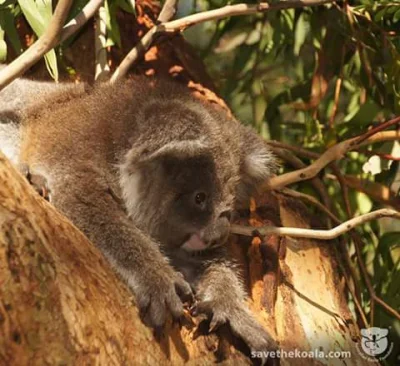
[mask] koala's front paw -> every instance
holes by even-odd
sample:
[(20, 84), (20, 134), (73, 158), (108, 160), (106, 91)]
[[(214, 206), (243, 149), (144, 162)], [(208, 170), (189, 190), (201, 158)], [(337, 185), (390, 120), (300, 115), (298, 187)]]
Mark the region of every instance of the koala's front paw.
[(274, 340), (258, 322), (245, 305), (246, 304), (234, 300), (229, 303), (218, 302), (218, 300), (210, 300), (208, 301), (201, 301), (197, 303), (194, 312), (195, 315), (203, 313), (209, 317), (210, 321), (210, 332), (214, 330), (223, 324), (229, 324), (233, 334), (241, 339), (247, 344), (251, 351), (258, 351), (277, 350), (277, 344)]
[(174, 319), (181, 319), (183, 316), (183, 302), (193, 302), (193, 294), (190, 286), (179, 272), (175, 272), (172, 268), (166, 266), (156, 271), (152, 268), (148, 269), (147, 273), (142, 273), (139, 280), (135, 285), (133, 289), (135, 293), (140, 314), (144, 322), (149, 326), (155, 328), (160, 328), (165, 324), (168, 313), (172, 314)]

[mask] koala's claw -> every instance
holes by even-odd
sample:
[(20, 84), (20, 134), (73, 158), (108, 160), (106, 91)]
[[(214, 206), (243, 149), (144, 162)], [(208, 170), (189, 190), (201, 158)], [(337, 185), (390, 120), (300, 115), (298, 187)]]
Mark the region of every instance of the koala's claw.
[(141, 317), (145, 324), (155, 329), (163, 327), (167, 319), (168, 314), (171, 314), (174, 320), (180, 320), (184, 315), (184, 309), (183, 302), (190, 301), (194, 297), (190, 285), (178, 274), (165, 275), (161, 278), (157, 278), (157, 281), (152, 281), (151, 285), (145, 286), (142, 282), (140, 288), (136, 290), (136, 296), (138, 300), (138, 306)]
[(234, 335), (242, 339), (247, 344), (251, 351), (256, 351), (277, 350), (277, 343), (258, 322), (244, 305), (240, 304), (228, 304), (224, 307), (210, 301), (198, 302), (197, 307), (192, 310), (192, 314), (198, 315), (199, 314), (204, 313), (210, 318), (209, 333), (219, 329), (217, 328), (224, 324), (229, 324), (231, 330)]
[(277, 344), (275, 341), (250, 313), (245, 309), (241, 314), (237, 314), (229, 317), (229, 323), (233, 333), (234, 334), (239, 337), (242, 338), (252, 351), (256, 351), (277, 350)]
[(182, 301), (182, 302), (192, 304), (194, 303), (194, 298), (193, 291), (190, 285), (183, 277), (180, 273), (178, 273), (178, 277), (176, 281), (175, 282), (175, 291)]

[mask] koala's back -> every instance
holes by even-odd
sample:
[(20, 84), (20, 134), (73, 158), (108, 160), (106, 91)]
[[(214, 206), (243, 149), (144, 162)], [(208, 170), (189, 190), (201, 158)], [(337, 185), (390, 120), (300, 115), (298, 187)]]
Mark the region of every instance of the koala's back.
[[(133, 142), (146, 145), (148, 150), (154, 150), (171, 141), (189, 139), (197, 139), (202, 136), (206, 136), (211, 140), (221, 139), (221, 135), (232, 135), (231, 120), (222, 118), (219, 113), (195, 100), (185, 88), (173, 82), (159, 81), (152, 85), (145, 78), (137, 78), (132, 81), (126, 81), (115, 85), (103, 84), (92, 89), (86, 89), (79, 85), (75, 86), (62, 87), (39, 102), (33, 102), (24, 115), (22, 127), (22, 160), (32, 164), (43, 160), (48, 161), (51, 165), (64, 166), (72, 160), (87, 161), (96, 160), (97, 164), (104, 163), (118, 164), (121, 158), (132, 146)], [(213, 114), (212, 118), (205, 118), (204, 114)]]

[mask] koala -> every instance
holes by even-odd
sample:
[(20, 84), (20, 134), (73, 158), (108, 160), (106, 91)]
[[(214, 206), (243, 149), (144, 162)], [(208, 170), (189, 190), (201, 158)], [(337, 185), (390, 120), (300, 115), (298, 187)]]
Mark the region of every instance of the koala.
[[(194, 314), (204, 314), (210, 319), (210, 330), (227, 323), (234, 334), (245, 341), (253, 351), (275, 348), (275, 341), (256, 320), (245, 304), (246, 294), (238, 272), (228, 254), (225, 244), (229, 234), (230, 220), (236, 206), (246, 201), (257, 186), (271, 176), (275, 165), (273, 157), (265, 143), (250, 129), (245, 127), (222, 111), (191, 96), (186, 88), (172, 81), (160, 80), (149, 83), (147, 79), (138, 78), (134, 80), (88, 88), (81, 85), (60, 85), (56, 91), (43, 85), (37, 87), (26, 108), (14, 107), (15, 117), (0, 119), (0, 147), (20, 168), (29, 170), (29, 174), (44, 177), (49, 193), (49, 201), (73, 222), (100, 250), (131, 289), (144, 322), (154, 328), (162, 328), (168, 316), (179, 319), (183, 316), (184, 302), (195, 298)], [(0, 93), (0, 99), (12, 89), (19, 84), (12, 84)]]

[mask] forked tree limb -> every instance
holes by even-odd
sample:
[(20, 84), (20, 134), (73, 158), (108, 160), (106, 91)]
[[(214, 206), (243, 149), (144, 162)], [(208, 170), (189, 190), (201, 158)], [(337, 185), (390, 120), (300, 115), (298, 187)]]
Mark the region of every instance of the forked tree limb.
[[(383, 127), (380, 125), (364, 134), (341, 142), (333, 146), (326, 151), (314, 162), (310, 165), (304, 168), (274, 177), (260, 189), (280, 189), (291, 184), (313, 178), (323, 169), (328, 165), (334, 161), (341, 159), (345, 154), (351, 150), (356, 149), (364, 145), (379, 141), (379, 137), (381, 137), (384, 132), (394, 132), (394, 134), (388, 135), (391, 139), (396, 136), (400, 139), (400, 133), (396, 131), (381, 131)], [(381, 124), (386, 128), (400, 123), (400, 116)]]
[(104, 0), (90, 0), (79, 13), (64, 26), (62, 30), (60, 38), (60, 42), (64, 41), (69, 37), (77, 32), (89, 19), (93, 17), (96, 12), (101, 6), (104, 2)]
[(99, 82), (108, 80), (110, 72), (110, 68), (108, 63), (106, 46), (107, 42), (107, 13), (105, 7), (101, 6), (98, 10), (97, 15), (95, 19), (96, 24), (95, 31), (95, 81)]
[(261, 235), (263, 236), (268, 235), (288, 236), (296, 238), (309, 238), (321, 240), (329, 240), (334, 239), (343, 234), (353, 229), (357, 226), (369, 221), (384, 217), (392, 217), (400, 220), (400, 212), (390, 209), (380, 209), (351, 219), (329, 230), (319, 230), (290, 227), (276, 227), (272, 226), (254, 227), (243, 227), (245, 226), (235, 224), (231, 225), (231, 233), (248, 236)]
[[(126, 75), (129, 69), (135, 61), (143, 55), (153, 42), (157, 34), (168, 33), (172, 33), (184, 30), (196, 24), (208, 21), (220, 19), (233, 16), (258, 14), (273, 10), (280, 10), (293, 8), (308, 7), (333, 3), (335, 0), (290, 0), (271, 3), (263, 2), (256, 4), (242, 4), (228, 5), (221, 8), (190, 15), (177, 20), (165, 21), (159, 18), (162, 23), (156, 25), (148, 31), (138, 44), (131, 50), (123, 60), (115, 71), (110, 81), (114, 82), (120, 79)], [(167, 0), (159, 16), (167, 12), (165, 9), (168, 4)]]
[(314, 177), (324, 168), (329, 164), (334, 161), (340, 159), (350, 150), (357, 138), (351, 138), (353, 139), (346, 140), (335, 145), (330, 148), (324, 153), (314, 162), (310, 165), (304, 168), (298, 170), (283, 174), (278, 176), (272, 177), (265, 189), (280, 189), (291, 184), (302, 181), (308, 180)]
[(73, 0), (60, 0), (57, 5), (48, 27), (43, 35), (31, 46), (17, 58), (4, 68), (0, 70), (0, 90), (6, 86), (29, 69), (33, 65), (42, 58), (45, 54), (79, 30), (96, 12), (104, 2), (104, 0), (90, 0), (82, 10), (70, 21), (64, 26), (69, 10), (72, 4)]
[(57, 5), (48, 27), (42, 36), (31, 46), (23, 53), (13, 61), (5, 68), (0, 71), (0, 90), (26, 71), (39, 60), (49, 51), (59, 43), (61, 31), (66, 19), (73, 0), (60, 0)]
[(302, 200), (312, 204), (318, 208), (319, 210), (323, 212), (331, 219), (336, 223), (340, 223), (340, 221), (325, 205), (320, 202), (314, 197), (310, 195), (303, 193), (288, 188), (284, 188), (279, 191), (284, 194), (292, 197), (301, 199)]
[(166, 0), (162, 9), (157, 19), (157, 21), (161, 22), (162, 23), (166, 22), (173, 18), (177, 10), (177, 5), (178, 1), (176, 0)]

